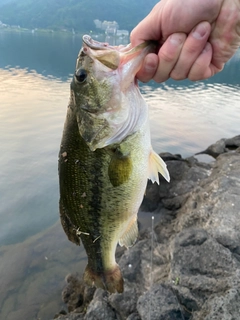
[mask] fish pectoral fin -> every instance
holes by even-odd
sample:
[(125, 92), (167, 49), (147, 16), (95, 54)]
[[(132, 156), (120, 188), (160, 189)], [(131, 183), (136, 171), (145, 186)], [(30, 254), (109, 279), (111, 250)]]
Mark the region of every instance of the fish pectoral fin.
[(119, 245), (121, 246), (130, 247), (136, 242), (138, 235), (138, 231), (137, 216), (134, 216), (134, 217), (130, 222), (128, 225), (127, 229), (124, 232), (119, 240)]
[(159, 178), (158, 173), (160, 173), (169, 183), (170, 179), (169, 172), (168, 173), (167, 167), (165, 163), (161, 158), (156, 152), (152, 150), (149, 157), (149, 172), (148, 177), (153, 183), (156, 182), (159, 184)]
[(111, 160), (109, 165), (108, 172), (109, 179), (113, 187), (117, 187), (124, 183), (128, 181), (133, 168), (132, 160), (130, 156), (130, 155), (123, 156), (123, 155), (114, 154)]

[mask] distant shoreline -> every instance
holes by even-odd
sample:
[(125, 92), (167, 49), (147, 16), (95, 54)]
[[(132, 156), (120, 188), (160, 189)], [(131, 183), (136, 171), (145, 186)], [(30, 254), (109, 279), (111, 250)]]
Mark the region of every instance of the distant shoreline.
[(65, 29), (67, 30), (60, 30), (42, 29), (38, 28), (32, 29), (23, 28), (13, 27), (3, 27), (5, 28), (0, 28), (0, 32), (9, 32), (30, 33), (34, 34), (41, 33), (57, 34), (80, 35), (86, 34), (84, 32), (76, 31), (74, 31), (74, 34), (72, 31)]
[(100, 37), (109, 36), (113, 38), (119, 38), (122, 36), (116, 35), (106, 35), (105, 33), (89, 32), (75, 31), (66, 30), (68, 29), (60, 30), (44, 29), (38, 28), (32, 29), (13, 27), (3, 27), (5, 28), (0, 28), (0, 33), (3, 32), (8, 32), (6, 33), (13, 32), (24, 33), (41, 34), (45, 34), (66, 35), (79, 36), (83, 36), (84, 34), (88, 34), (92, 36), (93, 37)]

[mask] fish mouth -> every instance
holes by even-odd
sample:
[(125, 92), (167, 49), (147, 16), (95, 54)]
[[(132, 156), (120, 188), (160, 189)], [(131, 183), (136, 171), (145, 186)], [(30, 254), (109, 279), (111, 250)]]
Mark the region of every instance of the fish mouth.
[(99, 42), (93, 39), (88, 35), (84, 35), (82, 38), (83, 43), (84, 43), (90, 48), (94, 50), (102, 50), (112, 48), (110, 47), (115, 48), (112, 46), (108, 46), (110, 45), (106, 42)]
[(125, 63), (132, 59), (140, 53), (144, 51), (143, 56), (151, 52), (155, 52), (157, 47), (157, 41), (147, 41), (143, 42), (135, 47), (130, 44), (126, 45), (112, 46), (105, 42), (99, 42), (93, 39), (88, 35), (83, 35), (82, 39), (85, 50), (90, 50), (90, 55), (94, 56), (97, 59), (112, 70), (116, 70), (122, 62)]
[(132, 47), (131, 44), (126, 45), (112, 46), (108, 44), (110, 43), (104, 42), (99, 42), (93, 39), (88, 35), (83, 35), (82, 40), (85, 45), (94, 50), (107, 50), (111, 49), (116, 50), (120, 52), (124, 52), (128, 54), (134, 53), (139, 51), (149, 46), (153, 47), (152, 48), (152, 50), (157, 47), (157, 42), (152, 40), (145, 41), (135, 47)]

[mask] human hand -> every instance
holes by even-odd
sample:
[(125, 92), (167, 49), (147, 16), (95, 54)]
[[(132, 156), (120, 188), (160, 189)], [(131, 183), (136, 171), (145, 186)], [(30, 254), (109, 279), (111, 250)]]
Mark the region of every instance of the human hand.
[(199, 80), (208, 78), (221, 71), (225, 63), (231, 58), (238, 48), (240, 44), (240, 0), (185, 0), (183, 7), (183, 2), (179, 0), (163, 0), (157, 4), (146, 18), (140, 22), (138, 26), (131, 32), (131, 43), (134, 46), (146, 40), (158, 40), (160, 49), (157, 54), (150, 54), (146, 56), (143, 66), (137, 75), (140, 80), (146, 82), (153, 78), (157, 82), (162, 82), (166, 80), (170, 77), (176, 80), (188, 78), (191, 80)]

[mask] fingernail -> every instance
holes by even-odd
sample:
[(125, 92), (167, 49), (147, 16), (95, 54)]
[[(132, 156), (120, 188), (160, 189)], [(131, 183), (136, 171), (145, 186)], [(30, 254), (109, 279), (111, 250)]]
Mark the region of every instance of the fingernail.
[(208, 52), (211, 48), (211, 44), (207, 42), (203, 50), (202, 49), (202, 53)]
[(195, 39), (202, 39), (206, 34), (208, 30), (208, 26), (209, 26), (208, 22), (203, 22), (201, 23), (194, 28), (192, 34)]
[(174, 33), (176, 34), (172, 34), (169, 38), (169, 40), (172, 45), (177, 46), (181, 44), (182, 44), (183, 40), (183, 38), (182, 34), (180, 34)]
[(152, 72), (156, 70), (156, 63), (152, 58), (152, 56), (148, 56), (148, 54), (145, 58), (144, 63), (144, 70), (149, 73), (150, 72)]

